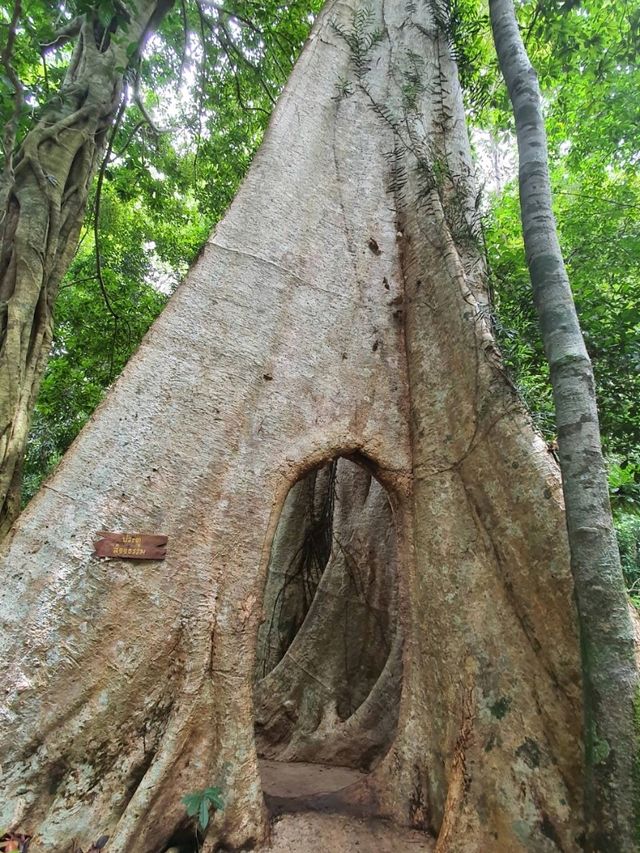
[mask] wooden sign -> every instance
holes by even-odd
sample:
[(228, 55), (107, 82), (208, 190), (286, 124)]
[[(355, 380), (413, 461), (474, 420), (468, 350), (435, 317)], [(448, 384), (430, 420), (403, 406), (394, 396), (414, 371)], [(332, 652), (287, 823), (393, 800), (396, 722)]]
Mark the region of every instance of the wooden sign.
[(166, 547), (168, 540), (168, 536), (133, 533), (116, 533), (104, 531), (99, 531), (97, 535), (100, 539), (94, 543), (94, 556), (119, 559), (142, 560), (163, 560), (166, 555)]

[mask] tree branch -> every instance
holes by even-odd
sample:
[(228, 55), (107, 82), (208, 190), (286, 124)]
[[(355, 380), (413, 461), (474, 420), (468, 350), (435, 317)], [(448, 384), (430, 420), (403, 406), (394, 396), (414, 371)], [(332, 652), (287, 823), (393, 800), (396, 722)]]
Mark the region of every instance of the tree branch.
[(142, 115), (145, 122), (156, 136), (160, 136), (162, 133), (166, 133), (168, 129), (162, 129), (157, 126), (145, 107), (140, 90), (140, 62), (137, 68), (134, 82), (133, 93), (134, 102)]
[[(238, 47), (235, 43), (218, 12), (218, 16), (215, 24), (207, 18), (200, 2), (197, 0), (197, 5), (201, 16), (201, 20), (207, 27), (216, 39), (229, 58), (229, 51), (233, 51), (240, 61), (252, 70), (271, 104), (275, 106), (276, 101), (268, 85), (261, 74), (257, 66), (251, 62)], [(224, 36), (221, 38), (220, 30)], [(226, 14), (231, 14), (224, 10)]]
[(112, 152), (115, 135), (126, 109), (126, 98), (123, 98), (117, 114), (107, 148), (99, 172), (97, 181), (93, 225), (95, 249), (96, 271), (96, 277), (99, 283), (105, 304), (114, 321), (114, 335), (117, 329), (117, 323), (120, 319), (120, 315), (115, 311), (110, 300), (103, 276), (99, 232), (100, 208), (102, 191), (106, 169)]
[(46, 52), (64, 44), (76, 37), (80, 32), (85, 19), (83, 15), (79, 15), (56, 33), (53, 40), (47, 43), (42, 43), (40, 46), (41, 52)]
[(7, 40), (0, 56), (0, 62), (14, 88), (14, 105), (11, 116), (5, 127), (2, 139), (2, 144), (4, 157), (3, 172), (0, 178), (0, 214), (4, 221), (6, 201), (14, 180), (13, 165), (13, 154), (15, 146), (19, 122), (19, 118), (24, 102), (24, 91), (22, 83), (12, 63), (13, 54), (17, 33), (17, 27), (21, 14), (21, 0), (15, 0), (12, 17), (8, 29)]
[(188, 29), (187, 12), (185, 4), (185, 0), (180, 0), (180, 10), (183, 29), (183, 40), (182, 53), (179, 71), (177, 88), (179, 90), (182, 84), (188, 44)]
[(140, 129), (148, 123), (144, 119), (136, 123), (129, 135), (120, 149), (113, 154), (114, 160), (122, 156)]

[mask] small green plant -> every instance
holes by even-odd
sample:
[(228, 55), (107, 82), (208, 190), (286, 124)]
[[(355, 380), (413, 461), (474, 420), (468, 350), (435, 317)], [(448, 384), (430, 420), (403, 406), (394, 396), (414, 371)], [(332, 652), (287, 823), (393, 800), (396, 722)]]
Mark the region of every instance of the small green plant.
[(341, 24), (334, 20), (332, 26), (335, 32), (346, 42), (350, 49), (352, 62), (358, 80), (363, 80), (370, 69), (370, 54), (374, 47), (382, 41), (384, 31), (372, 28), (374, 18), (371, 8), (362, 8), (354, 13), (350, 30), (345, 29)]
[(209, 814), (211, 807), (215, 810), (220, 810), (225, 806), (221, 794), (221, 789), (218, 787), (210, 787), (200, 791), (196, 791), (186, 795), (181, 800), (186, 805), (187, 814), (191, 817), (198, 816), (198, 825), (203, 831), (207, 827), (209, 820)]
[(336, 93), (333, 97), (333, 100), (341, 100), (351, 96), (354, 92), (353, 85), (348, 79), (340, 77), (336, 83)]

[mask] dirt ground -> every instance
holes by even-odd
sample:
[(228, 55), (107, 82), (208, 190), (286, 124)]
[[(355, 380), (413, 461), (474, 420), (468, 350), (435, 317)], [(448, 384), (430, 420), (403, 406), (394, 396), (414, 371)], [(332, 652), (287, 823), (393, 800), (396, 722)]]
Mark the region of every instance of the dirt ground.
[(370, 818), (364, 819), (344, 815), (303, 812), (291, 815), (284, 815), (276, 819), (273, 826), (271, 846), (262, 849), (271, 853), (416, 853), (420, 851), (433, 851), (435, 842), (422, 833), (397, 827), (389, 822)]
[[(265, 853), (361, 853), (416, 853), (420, 851), (434, 851), (434, 841), (423, 833), (397, 826), (389, 821), (374, 817), (362, 817), (340, 813), (340, 793), (364, 778), (366, 774), (350, 768), (311, 764), (261, 761), (261, 774), (266, 800), (274, 816), (270, 845), (259, 849)], [(325, 795), (335, 795), (328, 806)]]
[(351, 768), (321, 764), (314, 764), (299, 762), (284, 762), (260, 760), (260, 769), (263, 791), (267, 797), (296, 800), (340, 791), (365, 778), (367, 774)]

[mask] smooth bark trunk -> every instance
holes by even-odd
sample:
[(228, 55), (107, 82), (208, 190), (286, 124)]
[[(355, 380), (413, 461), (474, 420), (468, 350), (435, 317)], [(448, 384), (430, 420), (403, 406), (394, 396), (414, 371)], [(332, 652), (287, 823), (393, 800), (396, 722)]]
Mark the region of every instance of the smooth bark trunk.
[(606, 470), (601, 447), (593, 371), (582, 335), (556, 231), (551, 199), (546, 135), (537, 76), (529, 60), (519, 30), (512, 0), (489, 0), (495, 46), (514, 110), (518, 145), (520, 199), (524, 244), (545, 352), (549, 363), (558, 431), (558, 446), (581, 639), (584, 700), (586, 763), (585, 813), (588, 847), (595, 850), (628, 851), (638, 846), (637, 811), (638, 807), (637, 768), (639, 744), (637, 726), (638, 675), (635, 657), (635, 641), (608, 495)]

